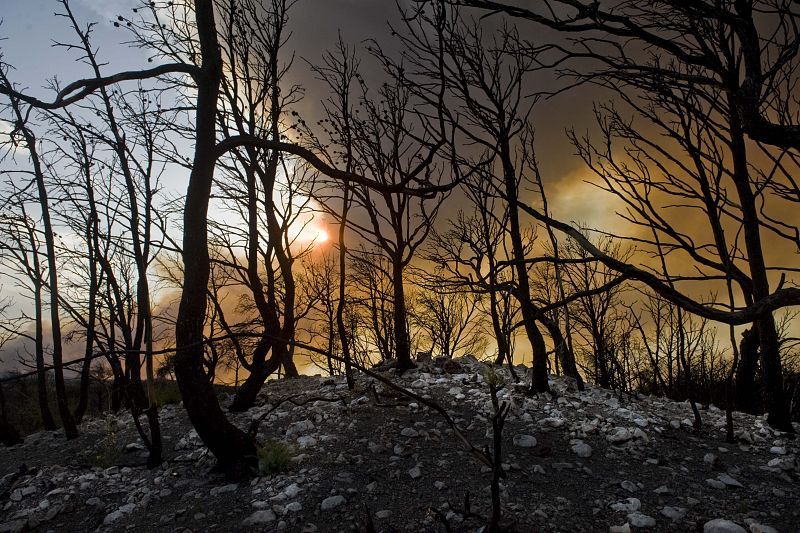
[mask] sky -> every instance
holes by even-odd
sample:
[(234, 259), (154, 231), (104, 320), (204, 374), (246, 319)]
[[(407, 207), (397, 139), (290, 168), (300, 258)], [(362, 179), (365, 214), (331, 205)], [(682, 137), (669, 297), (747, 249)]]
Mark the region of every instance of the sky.
[[(579, 133), (594, 130), (593, 102), (607, 98), (595, 89), (581, 88), (542, 102), (534, 111), (533, 120), (537, 127), (536, 148), (553, 212), (557, 218), (610, 229), (621, 234), (631, 229), (620, 222), (615, 213), (621, 206), (619, 200), (601, 192), (586, 182), (590, 175), (567, 140), (565, 130), (572, 127)], [(373, 38), (392, 47), (387, 21), (397, 21), (397, 11), (393, 1), (367, 0), (298, 0), (290, 12), (291, 37), (286, 48), (295, 50), (296, 58), (288, 79), (306, 86), (306, 97), (296, 108), (311, 122), (322, 116), (320, 100), (327, 96), (314, 79), (306, 62), (318, 63), (323, 52), (335, 42), (340, 31), (344, 40), (365, 55), (363, 40)], [(54, 47), (54, 42), (69, 42), (73, 37), (65, 19), (53, 16), (60, 6), (55, 0), (0, 0), (0, 34), (3, 59), (17, 68), (10, 76), (28, 91), (40, 96), (49, 94), (43, 87), (55, 76), (64, 83), (86, 74), (86, 67), (72, 60), (71, 52)], [(71, 5), (78, 19), (85, 22), (97, 22), (93, 41), (100, 51), (100, 57), (109, 62), (108, 72), (148, 65), (146, 52), (121, 43), (129, 37), (124, 30), (114, 27), (112, 21), (119, 14), (125, 14), (140, 2), (125, 0), (72, 0)], [(185, 187), (188, 173), (178, 173), (169, 177), (169, 185), (178, 195)], [(541, 36), (536, 28), (521, 25), (522, 37), (535, 40)], [(783, 258), (787, 253), (779, 243), (768, 248), (767, 254)], [(441, 221), (454, 214), (459, 202), (451, 202), (442, 212)], [(552, 87), (553, 79), (541, 79), (541, 86)], [(325, 231), (324, 225), (313, 231)]]

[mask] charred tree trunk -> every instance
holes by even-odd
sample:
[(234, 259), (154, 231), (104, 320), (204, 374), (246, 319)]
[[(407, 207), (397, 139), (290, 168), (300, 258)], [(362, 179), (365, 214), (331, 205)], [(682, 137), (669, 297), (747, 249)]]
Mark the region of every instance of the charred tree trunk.
[(758, 332), (754, 327), (744, 331), (739, 346), (740, 355), (735, 377), (736, 387), (736, 406), (738, 410), (752, 414), (759, 412), (758, 388), (755, 380), (758, 367), (759, 347), (760, 342)]
[(562, 334), (558, 323), (546, 317), (542, 316), (539, 320), (547, 329), (550, 335), (553, 340), (556, 357), (561, 363), (562, 370), (565, 375), (576, 380), (577, 386), (579, 390), (584, 390), (584, 382), (578, 371), (574, 354), (567, 343)]
[(201, 73), (197, 74), (196, 135), (194, 159), (185, 201), (183, 247), (184, 282), (176, 327), (175, 373), (187, 413), (198, 434), (223, 467), (237, 469), (254, 463), (257, 454), (254, 439), (228, 421), (221, 408), (212, 385), (208, 380), (203, 367), (203, 333), (207, 302), (206, 296), (210, 270), (210, 264), (207, 237), (207, 212), (216, 159), (215, 150), (217, 100), (222, 71), (222, 64), (216, 30), (213, 2), (209, 0), (195, 0), (195, 14), (202, 55)]
[(43, 315), (42, 292), (41, 266), (39, 262), (39, 255), (36, 245), (35, 237), (32, 228), (28, 227), (28, 236), (31, 242), (34, 292), (35, 334), (35, 354), (37, 373), (37, 396), (44, 429), (50, 431), (57, 429), (49, 404), (47, 386), (47, 373), (44, 362)]
[[(43, 170), (36, 146), (36, 138), (28, 128), (23, 126), (21, 130), (24, 136), (34, 168), (34, 172), (42, 218), (46, 249), (48, 271), (50, 302), (50, 313), (52, 336), (53, 363), (58, 410), (67, 440), (78, 437), (77, 426), (69, 407), (63, 369), (63, 353), (59, 298), (58, 273), (58, 266), (56, 260), (55, 238), (50, 216), (50, 209), (47, 188), (45, 183)], [(19, 106), (14, 102), (14, 109), (20, 124), (25, 124)]]
[(395, 344), (395, 353), (397, 360), (397, 368), (402, 372), (416, 367), (412, 360), (411, 355), (411, 349), (407, 321), (407, 313), (405, 295), (403, 280), (403, 263), (398, 259), (394, 259), (392, 266), (392, 273), (393, 293), (394, 303), (393, 312)]
[(547, 354), (544, 339), (536, 323), (538, 313), (531, 299), (531, 293), (521, 229), (519, 218), (518, 199), (518, 185), (516, 175), (511, 157), (511, 151), (507, 138), (501, 142), (500, 155), (503, 168), (504, 187), (508, 203), (511, 242), (517, 277), (517, 287), (514, 292), (521, 308), (525, 330), (532, 347), (532, 377), (530, 390), (534, 393), (545, 392), (549, 391), (547, 368)]
[[(739, 107), (733, 92), (729, 92), (731, 150), (733, 165), (733, 178), (741, 208), (744, 239), (752, 286), (752, 296), (754, 301), (760, 301), (770, 296), (770, 291), (760, 232), (759, 213), (752, 187), (748, 165), (744, 133), (737, 110)], [(779, 340), (773, 315), (770, 313), (763, 316), (754, 324), (758, 332), (764, 384), (764, 397), (768, 415), (767, 420), (772, 427), (781, 431), (794, 432), (783, 386), (782, 364), (780, 359)]]

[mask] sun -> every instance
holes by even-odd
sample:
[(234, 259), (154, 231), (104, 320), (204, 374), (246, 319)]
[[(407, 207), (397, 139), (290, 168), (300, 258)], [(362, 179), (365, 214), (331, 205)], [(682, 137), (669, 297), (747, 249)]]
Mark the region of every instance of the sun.
[(329, 235), (327, 231), (323, 229), (318, 229), (315, 236), (313, 237), (313, 241), (316, 243), (323, 243), (328, 241), (329, 239)]

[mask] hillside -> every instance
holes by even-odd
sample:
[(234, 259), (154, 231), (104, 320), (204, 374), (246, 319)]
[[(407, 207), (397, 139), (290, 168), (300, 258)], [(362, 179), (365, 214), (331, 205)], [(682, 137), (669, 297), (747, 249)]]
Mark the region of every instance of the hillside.
[[(150, 472), (143, 467), (143, 452), (128, 414), (95, 418), (84, 424), (81, 438), (67, 443), (60, 433), (37, 432), (15, 447), (0, 449), (0, 532), (35, 531), (365, 531), (369, 515), (377, 531), (479, 531), (489, 510), (490, 470), (466, 451), (442, 417), (430, 409), (376, 386), (373, 393), (372, 380), (360, 375), (355, 392), (348, 391), (343, 378), (308, 377), (267, 383), (262, 394), (262, 406), (231, 418), (243, 428), (265, 414), (258, 436), (290, 443), (291, 460), (283, 473), (235, 482), (214, 471), (214, 461), (190, 427), (180, 403), (165, 406), (161, 412), (167, 464)], [(734, 413), (738, 443), (724, 442), (724, 413), (712, 406), (702, 412), (704, 427), (698, 435), (692, 431), (690, 406), (658, 398), (621, 396), (602, 389), (573, 390), (565, 379), (553, 378), (554, 396), (526, 397), (522, 386), (508, 385), (499, 396), (512, 404), (502, 437), (506, 477), (501, 484), (504, 523), (516, 531), (800, 531), (798, 443), (767, 428), (762, 418)], [(405, 374), (397, 382), (444, 405), (472, 443), (481, 448), (491, 442), (491, 425), (483, 414), (492, 408), (483, 364), (467, 359), (446, 367), (449, 372), (431, 365)], [(464, 509), (468, 492), (470, 513)]]

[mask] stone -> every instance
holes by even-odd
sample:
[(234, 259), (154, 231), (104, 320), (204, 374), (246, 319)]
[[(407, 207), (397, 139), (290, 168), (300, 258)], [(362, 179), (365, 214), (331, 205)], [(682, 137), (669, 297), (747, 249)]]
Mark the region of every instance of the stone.
[(623, 512), (630, 513), (638, 511), (641, 507), (641, 503), (639, 499), (631, 497), (618, 502), (611, 504), (611, 509), (618, 512)]
[(620, 526), (610, 526), (609, 531), (609, 533), (631, 533), (630, 524), (626, 522), (626, 523)]
[(635, 483), (628, 480), (626, 480), (621, 482), (621, 487), (625, 490), (632, 493), (636, 492), (638, 490), (638, 486)]
[(582, 441), (577, 441), (571, 448), (574, 453), (579, 457), (583, 458), (587, 458), (591, 457), (593, 451), (592, 447), (588, 444)]
[(711, 453), (707, 453), (704, 455), (703, 462), (713, 467), (717, 462), (717, 457), (715, 454)]
[(286, 437), (290, 438), (296, 435), (300, 435), (308, 432), (314, 429), (314, 424), (309, 420), (304, 420), (296, 422), (289, 425), (286, 431)]
[(282, 490), (288, 498), (295, 498), (302, 490), (297, 483), (293, 483)]
[(27, 520), (23, 519), (17, 519), (6, 522), (0, 524), (0, 533), (20, 533), (27, 528)]
[(706, 485), (711, 486), (709, 487), (721, 490), (726, 488), (726, 484), (721, 481), (717, 479), (714, 479), (710, 478), (705, 480)]
[(703, 527), (703, 533), (748, 533), (745, 529), (732, 521), (724, 519), (714, 519), (705, 523)]
[(345, 498), (341, 495), (335, 495), (324, 499), (321, 504), (321, 510), (325, 511), (334, 509), (334, 508), (338, 507), (346, 502)]
[(405, 437), (409, 437), (412, 438), (417, 437), (419, 436), (419, 432), (412, 428), (408, 427), (406, 427), (401, 431), (401, 435)]
[(233, 492), (238, 489), (238, 484), (226, 484), (228, 485), (219, 486), (215, 487), (210, 490), (210, 495), (215, 496), (221, 494)]
[(627, 515), (628, 522), (631, 526), (639, 528), (651, 528), (656, 526), (656, 520), (649, 516), (638, 512), (634, 512)]
[(286, 512), (298, 512), (302, 510), (302, 504), (298, 502), (292, 502), (288, 504), (287, 504), (285, 508)]
[(563, 426), (565, 422), (563, 418), (550, 417), (542, 419), (538, 422), (542, 427), (557, 428)]
[(778, 455), (786, 455), (787, 451), (785, 447), (781, 446), (774, 446), (770, 448), (770, 453)]
[(632, 433), (626, 428), (622, 427), (618, 427), (613, 430), (611, 434), (607, 435), (606, 439), (613, 444), (622, 444), (632, 439), (633, 437)]
[(686, 515), (687, 511), (685, 508), (666, 506), (660, 510), (660, 514), (670, 519), (674, 522), (681, 521)]
[(778, 530), (770, 526), (765, 525), (755, 522), (749, 523), (749, 528), (751, 533), (778, 533)]
[(109, 525), (115, 522), (123, 517), (125, 515), (119, 510), (115, 510), (105, 516), (103, 523), (105, 525)]
[(417, 479), (422, 476), (420, 467), (416, 466), (408, 470), (408, 472), (409, 476), (413, 479)]
[(518, 447), (525, 448), (534, 448), (537, 444), (537, 440), (534, 436), (525, 434), (518, 434), (513, 437), (513, 444)]
[(297, 438), (297, 442), (298, 446), (302, 449), (309, 447), (315, 446), (318, 440), (311, 436), (305, 435)]
[(268, 509), (258, 510), (253, 513), (245, 519), (242, 523), (243, 526), (250, 526), (268, 524), (274, 522), (277, 518), (274, 512)]
[(392, 514), (391, 510), (380, 510), (375, 513), (375, 517), (379, 519), (385, 519), (389, 518)]
[(727, 486), (735, 487), (739, 488), (743, 488), (742, 484), (727, 473), (722, 473), (717, 476), (717, 479), (723, 483)]

